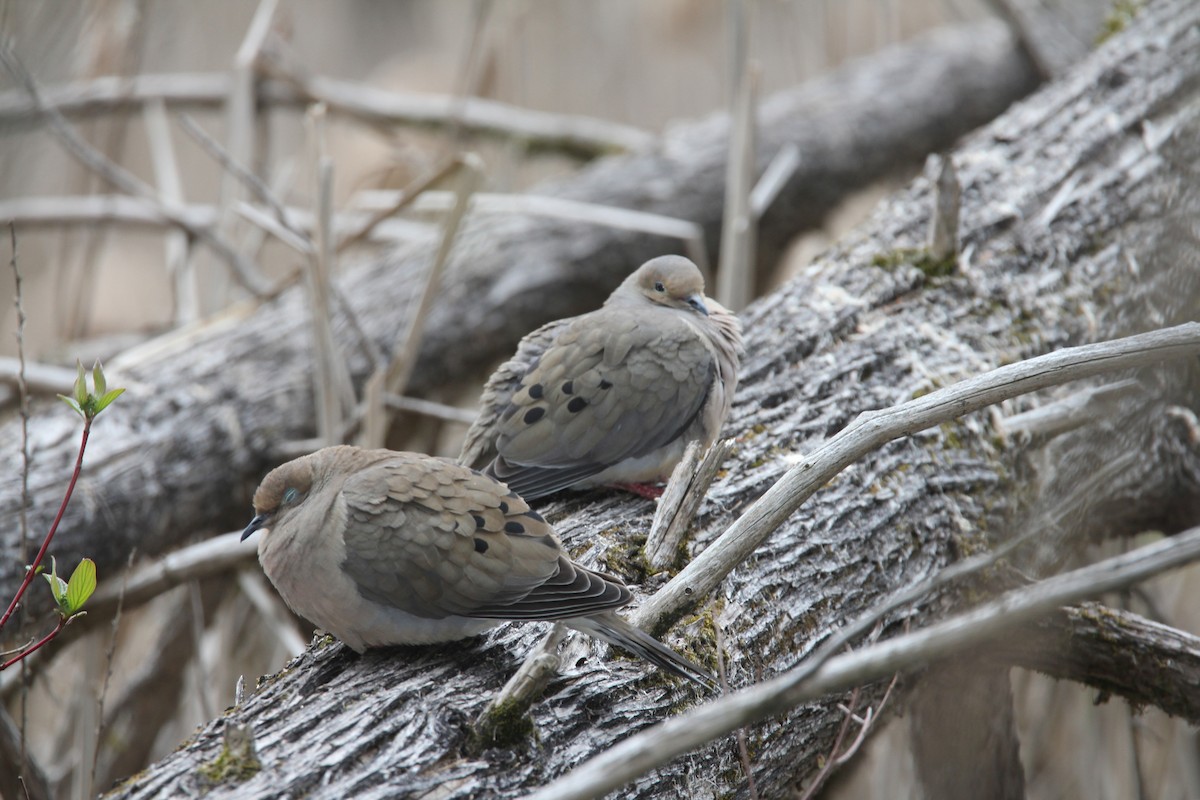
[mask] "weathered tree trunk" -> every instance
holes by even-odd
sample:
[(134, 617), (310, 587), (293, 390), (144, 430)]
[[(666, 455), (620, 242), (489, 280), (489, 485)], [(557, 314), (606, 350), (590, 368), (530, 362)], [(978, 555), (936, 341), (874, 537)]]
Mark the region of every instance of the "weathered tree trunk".
[[(249, 492), (276, 459), (280, 443), (314, 435), (310, 318), (302, 292), (292, 291), (258, 308), (241, 307), (212, 326), (163, 338), (109, 365), (110, 383), (130, 387), (118, 406), (98, 421), (77, 497), (54, 544), (60, 562), (91, 556), (105, 576), (123, 566), (133, 545), (142, 556), (160, 553), (206, 531), (237, 528), (248, 505)], [(803, 162), (760, 227), (759, 262), (773, 265), (789, 239), (819, 222), (841, 198), (890, 171), (907, 167), (998, 113), (1033, 86), (1032, 74), (1001, 25), (990, 23), (937, 33), (842, 70), (803, 88), (771, 98), (761, 107), (759, 152), (764, 162), (788, 142), (798, 145)], [(549, 319), (581, 312), (596, 305), (638, 263), (681, 245), (664, 237), (540, 217), (473, 217), (460, 237), (427, 330), (411, 390), (421, 395), (483, 379), (493, 363), (511, 352), (522, 335)], [(720, 116), (673, 130), (652, 152), (608, 159), (543, 191), (554, 196), (661, 213), (701, 225), (713, 254), (720, 221), (728, 122)], [(393, 347), (432, 257), (429, 246), (413, 246), (350, 274), (342, 285), (369, 336), (387, 352)], [(35, 407), (30, 529), (39, 542), (56, 509), (75, 455), (77, 420), (58, 401)], [(0, 426), (0, 519), (14, 520), (20, 503), (20, 434), (16, 420)], [(360, 382), (370, 369), (350, 325), (338, 317), (338, 340)], [(24, 567), (16, 557), (0, 561), (0, 596), (11, 596)], [(4, 551), (16, 553), (17, 525), (0, 530)]]
[[(792, 456), (811, 449), (860, 413), (1033, 353), (1194, 318), (1199, 291), (1187, 244), (1171, 230), (1198, 207), (1185, 186), (1200, 129), (1200, 7), (1186, 0), (1149, 2), (1135, 23), (1071, 73), (971, 138), (954, 154), (963, 188), (961, 269), (950, 275), (921, 252), (932, 202), (928, 180), (921, 179), (889, 201), (849, 241), (745, 313), (749, 349), (731, 428), (739, 447), (701, 509), (694, 538), (701, 547), (786, 469)], [(1036, 567), (1071, 558), (1088, 536), (1122, 536), (1146, 524), (1169, 527), (1193, 515), (1200, 496), (1197, 443), (1179, 417), (1196, 416), (1198, 365), (1186, 363), (1139, 371), (1140, 391), (1105, 423), (1120, 435), (1100, 436), (1096, 426), (1043, 443), (1005, 439), (985, 414), (891, 443), (831, 482), (734, 573), (698, 618), (680, 624), (668, 639), (704, 659), (712, 656), (714, 624), (721, 629), (732, 685), (742, 685), (796, 664), (844, 621), (955, 558), (1032, 524), (1045, 527), (1055, 558), (1027, 558)], [(515, 797), (699, 697), (689, 689), (596, 646), (588, 659), (570, 664), (532, 713), (533, 734), (480, 750), (469, 725), (536, 640), (538, 626), (513, 625), (475, 641), (432, 648), (399, 648), (356, 656), (338, 643), (319, 644), (262, 684), (240, 707), (118, 790), (121, 797), (168, 797), (208, 789), (217, 797)], [(651, 506), (643, 500), (596, 492), (552, 503), (544, 510), (575, 554), (652, 588), (662, 577), (642, 575), (627, 546), (648, 528)], [(843, 718), (832, 701), (805, 706), (747, 732), (755, 778), (764, 797), (777, 797), (814, 774)], [(730, 741), (687, 756), (629, 786), (623, 797), (744, 795), (745, 780)], [(221, 749), (226, 723), (249, 726), (262, 768), (216, 778), (220, 765), (246, 765)], [(941, 613), (957, 601), (947, 594), (889, 618), (881, 636)], [(250, 354), (240, 350), (221, 359), (244, 380), (255, 382)], [(1025, 410), (1073, 391), (1067, 387), (1002, 409)], [(276, 431), (231, 431), (263, 450)], [(299, 383), (286, 395), (261, 386), (258, 403), (301, 393)], [(1124, 457), (1120, 470), (1094, 469), (1117, 449)], [(1087, 486), (1067, 484), (1070, 475), (1091, 477)], [(558, 264), (534, 270), (560, 276)], [(298, 299), (281, 305), (299, 316)], [(460, 294), (448, 308), (469, 308)]]

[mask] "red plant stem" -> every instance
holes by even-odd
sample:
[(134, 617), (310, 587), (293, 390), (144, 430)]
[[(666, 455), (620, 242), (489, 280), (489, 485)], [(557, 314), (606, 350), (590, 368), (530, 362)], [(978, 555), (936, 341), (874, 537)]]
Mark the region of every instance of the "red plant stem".
[[(64, 514), (81, 471), (83, 458), (90, 432), (92, 420), (85, 416), (84, 426), (80, 445), (74, 469), (68, 486), (55, 518), (34, 561), (27, 570), (23, 581), (0, 621), (0, 631), (14, 612), (32, 579), (37, 573), (37, 568), (42, 562)], [(34, 650), (40, 647), (61, 629), (61, 624), (54, 632), (34, 646)]]
[(0, 672), (32, 654), (45, 645), (57, 636), (69, 621), (69, 617), (60, 616), (58, 623), (54, 629), (40, 640), (26, 649), (23, 650), (9, 660), (0, 665)]

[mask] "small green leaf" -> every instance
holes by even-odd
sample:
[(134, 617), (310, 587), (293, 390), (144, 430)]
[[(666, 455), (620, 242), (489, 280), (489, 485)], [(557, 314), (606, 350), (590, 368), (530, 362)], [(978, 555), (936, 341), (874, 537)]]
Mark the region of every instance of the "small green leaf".
[(82, 408), (86, 407), (88, 396), (85, 374), (84, 369), (81, 362), (77, 360), (77, 366), (78, 374), (74, 386), (74, 397), (78, 405)]
[(73, 409), (77, 413), (83, 416), (84, 414), (83, 410), (74, 398), (72, 398), (59, 394), (57, 396)]
[(97, 415), (106, 408), (118, 397), (126, 390), (123, 388), (118, 388), (107, 392), (96, 401), (93, 416)]
[(92, 372), (93, 377), (94, 393), (99, 396), (105, 394), (106, 390), (106, 382), (101, 363), (97, 360), (94, 364)]
[(68, 583), (57, 576), (56, 567), (56, 563), (52, 555), (52, 560), (51, 573), (48, 575), (44, 575), (49, 585), (56, 604), (60, 612), (65, 615), (69, 614), (67, 601)]
[(68, 615), (73, 615), (79, 612), (82, 607), (94, 592), (97, 585), (96, 568), (94, 562), (88, 558), (83, 558), (72, 574), (66, 588), (66, 603)]

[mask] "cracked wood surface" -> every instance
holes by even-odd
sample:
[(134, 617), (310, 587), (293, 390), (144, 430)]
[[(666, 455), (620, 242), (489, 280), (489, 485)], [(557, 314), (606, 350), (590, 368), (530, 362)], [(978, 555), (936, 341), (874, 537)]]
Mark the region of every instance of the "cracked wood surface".
[[(748, 357), (729, 432), (740, 439), (699, 513), (694, 540), (703, 547), (802, 453), (861, 413), (1023, 356), (1194, 318), (1200, 278), (1182, 232), (1199, 200), (1185, 182), (1200, 140), (1200, 8), (1181, 0), (1149, 3), (1134, 24), (1061, 79), (967, 140), (954, 155), (963, 187), (964, 270), (937, 278), (914, 266), (933, 200), (925, 178), (885, 202), (867, 224), (791, 282), (746, 311)], [(712, 660), (711, 623), (721, 625), (734, 687), (793, 666), (842, 623), (899, 587), (1031, 524), (1048, 531), (1028, 564), (1044, 571), (1075, 557), (1088, 537), (1126, 535), (1149, 523), (1169, 527), (1195, 511), (1197, 492), (1196, 364), (1183, 363), (1114, 377), (1138, 379), (1144, 389), (1105, 421), (1049, 442), (1003, 439), (986, 413), (894, 442), (833, 480), (730, 576), (704, 613), (675, 627), (666, 640), (702, 660)], [(472, 641), (430, 648), (399, 648), (356, 656), (339, 644), (321, 643), (269, 678), (228, 718), (253, 728), (263, 769), (243, 782), (208, 786), (197, 770), (221, 754), (221, 720), (116, 791), (121, 797), (167, 797), (209, 791), (215, 797), (518, 797), (613, 743), (699, 698), (689, 690), (595, 645), (565, 668), (532, 713), (535, 735), (517, 747), (474, 748), (466, 728), (541, 635), (539, 625), (513, 625)], [(644, 500), (594, 491), (544, 506), (575, 558), (602, 565), (651, 591), (664, 577), (643, 575), (627, 546), (648, 528), (652, 509)], [(833, 700), (809, 705), (748, 731), (755, 777), (763, 796), (778, 796), (814, 774), (842, 720)], [(745, 795), (733, 744), (725, 740), (682, 758), (625, 788), (622, 797)], [(889, 618), (880, 635), (935, 616), (962, 599), (948, 593)], [(1004, 413), (1024, 411), (1071, 393), (1070, 386), (1006, 405)]]

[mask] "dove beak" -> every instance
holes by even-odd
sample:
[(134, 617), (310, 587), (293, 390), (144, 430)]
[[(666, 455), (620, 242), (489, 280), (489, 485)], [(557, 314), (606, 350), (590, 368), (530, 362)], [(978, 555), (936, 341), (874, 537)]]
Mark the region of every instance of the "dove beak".
[(686, 303), (699, 313), (705, 316), (709, 316), (709, 312), (707, 306), (705, 305), (703, 295), (697, 294), (687, 298)]
[(244, 530), (239, 541), (244, 541), (253, 534), (266, 525), (271, 515), (267, 513), (261, 513), (254, 517)]

